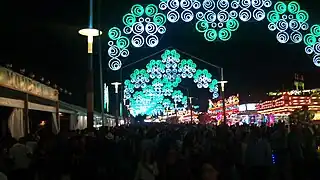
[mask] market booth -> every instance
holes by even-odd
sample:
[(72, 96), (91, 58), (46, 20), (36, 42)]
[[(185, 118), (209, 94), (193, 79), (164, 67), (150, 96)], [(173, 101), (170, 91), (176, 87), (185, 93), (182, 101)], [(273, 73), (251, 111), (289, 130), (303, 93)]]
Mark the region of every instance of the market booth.
[[(56, 134), (61, 131), (78, 130), (82, 130), (87, 128), (87, 109), (71, 104), (65, 102), (59, 101), (59, 92), (55, 89), (6, 68), (0, 66), (0, 122), (1, 130), (0, 135), (5, 136), (8, 132), (16, 139), (23, 137), (29, 133), (34, 133), (40, 129), (46, 128)], [(94, 126), (97, 128), (103, 125), (110, 126), (114, 126), (115, 122), (115, 117), (108, 114), (104, 114), (104, 122), (102, 121), (100, 113), (94, 112)]]
[(6, 68), (0, 66), (0, 104), (1, 110), (5, 113), (0, 113), (1, 127), (1, 135), (4, 135), (8, 133), (7, 130), (8, 129), (14, 138), (19, 138), (24, 136), (30, 132), (33, 126), (38, 126), (35, 121), (32, 121), (32, 119), (38, 119), (39, 122), (42, 121), (50, 120), (50, 125), (48, 122), (47, 126), (52, 129), (53, 133), (58, 133), (60, 129), (59, 118), (59, 111), (58, 90), (52, 88), (20, 74)]
[(309, 111), (311, 111), (315, 113), (315, 115), (312, 120), (316, 120), (314, 121), (320, 120), (320, 97), (314, 93), (320, 91), (317, 89), (314, 90), (292, 91), (283, 93), (276, 99), (263, 102), (258, 104), (256, 108), (257, 108), (259, 114), (267, 115), (270, 116), (274, 116), (275, 121), (283, 121), (287, 122), (289, 118), (289, 115), (293, 113), (293, 112), (302, 108), (302, 106), (307, 106)]

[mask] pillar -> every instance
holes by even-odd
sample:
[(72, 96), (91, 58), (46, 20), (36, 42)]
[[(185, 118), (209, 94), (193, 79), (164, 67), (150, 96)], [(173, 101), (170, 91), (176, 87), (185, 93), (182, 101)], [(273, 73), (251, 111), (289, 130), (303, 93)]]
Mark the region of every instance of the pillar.
[(32, 121), (29, 121), (29, 113), (28, 115), (29, 109), (28, 111), (29, 107), (29, 104), (28, 106), (29, 100), (29, 96), (26, 92), (24, 102), (23, 116), (24, 128), (25, 137), (28, 133), (29, 135), (29, 128), (32, 127)]

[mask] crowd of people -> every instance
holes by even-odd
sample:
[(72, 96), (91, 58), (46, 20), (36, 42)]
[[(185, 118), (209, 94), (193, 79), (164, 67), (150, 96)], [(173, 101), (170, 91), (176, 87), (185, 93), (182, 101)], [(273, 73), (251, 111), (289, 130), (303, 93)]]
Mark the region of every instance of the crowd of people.
[(144, 180), (255, 180), (279, 179), (288, 180), (302, 180), (320, 179), (316, 175), (320, 166), (317, 152), (319, 131), (315, 126), (295, 125), (288, 127), (283, 124), (277, 124), (273, 127), (235, 126), (186, 125), (158, 124), (122, 126), (97, 130), (95, 132), (79, 131), (63, 134), (53, 135), (47, 132), (43, 132), (16, 140), (8, 138), (3, 146), (0, 158), (0, 180), (8, 179), (17, 180), (23, 179), (38, 180), (61, 180), (66, 179), (77, 180), (81, 179)]

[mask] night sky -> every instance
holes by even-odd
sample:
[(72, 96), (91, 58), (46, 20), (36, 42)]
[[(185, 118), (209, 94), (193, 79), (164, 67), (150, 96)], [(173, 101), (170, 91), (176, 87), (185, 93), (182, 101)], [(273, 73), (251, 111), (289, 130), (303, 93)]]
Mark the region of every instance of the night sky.
[[(7, 1), (1, 3), (2, 21), (3, 26), (1, 56), (0, 60), (1, 64), (12, 63), (14, 70), (19, 71), (20, 68), (25, 68), (28, 73), (33, 72), (38, 80), (42, 77), (73, 93), (72, 96), (61, 95), (62, 100), (85, 107), (85, 96), (87, 65), (87, 45), (86, 38), (78, 34), (78, 30), (88, 26), (88, 0), (57, 0), (53, 1)], [(305, 76), (306, 89), (320, 87), (319, 79), (320, 69), (314, 66), (312, 59), (305, 54), (303, 44), (279, 44), (276, 39), (276, 33), (268, 30), (267, 25), (267, 18), (261, 23), (246, 23), (240, 22), (239, 30), (232, 34), (231, 40), (224, 42), (207, 42), (201, 33), (196, 32), (194, 24), (180, 22), (175, 24), (167, 23), (167, 31), (156, 48), (131, 48), (129, 58), (122, 62), (128, 64), (165, 48), (172, 47), (179, 49), (211, 63), (224, 67), (225, 71), (225, 79), (229, 81), (226, 90), (227, 95), (239, 93), (242, 100), (246, 101), (262, 99), (266, 92), (293, 88), (294, 72), (301, 73)], [(150, 3), (158, 4), (159, 0), (122, 0), (116, 1), (102, 0), (101, 26), (104, 33), (102, 37), (103, 55), (103, 74), (105, 82), (110, 83), (116, 80), (120, 80), (120, 73), (109, 70), (108, 63), (107, 44), (108, 40), (107, 33), (108, 29), (114, 26), (122, 26), (122, 16), (129, 11), (131, 6), (137, 3), (143, 4)], [(320, 3), (313, 0), (300, 1), (302, 9), (306, 10), (310, 15), (309, 24), (320, 23)], [(94, 64), (95, 71), (96, 103), (95, 109), (99, 110), (99, 80), (97, 51), (95, 51)], [(191, 82), (186, 81), (181, 84), (190, 88), (191, 95), (197, 97), (204, 102), (208, 94), (199, 93)], [(123, 75), (123, 79), (128, 78), (131, 72), (137, 68), (144, 68), (148, 60), (125, 69)], [(217, 77), (217, 70), (198, 61), (194, 60), (200, 68), (207, 68), (213, 75)], [(97, 12), (93, 23), (97, 23)], [(188, 56), (180, 55), (184, 58), (189, 58)], [(158, 59), (159, 55), (152, 58)]]

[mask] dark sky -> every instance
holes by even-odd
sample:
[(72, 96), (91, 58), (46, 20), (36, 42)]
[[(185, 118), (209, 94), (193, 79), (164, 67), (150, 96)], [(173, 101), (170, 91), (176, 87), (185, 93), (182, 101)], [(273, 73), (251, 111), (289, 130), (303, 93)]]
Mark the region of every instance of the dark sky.
[[(77, 31), (88, 26), (88, 0), (67, 0), (37, 1), (10, 1), (1, 3), (2, 21), (3, 29), (0, 64), (12, 63), (15, 70), (25, 68), (27, 72), (34, 72), (38, 80), (41, 76), (72, 92), (72, 96), (61, 95), (61, 99), (78, 105), (85, 106), (85, 91), (87, 67), (86, 38), (78, 35)], [(240, 27), (228, 42), (216, 42), (210, 43), (204, 40), (202, 34), (196, 32), (194, 25), (184, 23), (174, 24), (168, 23), (167, 31), (156, 48), (131, 49), (131, 55), (122, 63), (127, 64), (170, 46), (177, 48), (214, 64), (224, 67), (225, 71), (225, 79), (229, 81), (226, 94), (240, 93), (242, 99), (247, 99), (249, 94), (257, 100), (268, 91), (282, 89), (283, 86), (288, 89), (292, 87), (293, 78), (295, 71), (304, 74), (307, 88), (320, 87), (319, 81), (320, 69), (314, 66), (312, 59), (305, 54), (303, 44), (277, 44), (275, 32), (268, 31), (266, 19), (261, 23), (240, 23)], [(119, 72), (108, 71), (107, 41), (108, 43), (107, 30), (112, 27), (121, 25), (123, 15), (129, 11), (130, 7), (136, 3), (144, 4), (149, 3), (157, 4), (160, 0), (124, 0), (118, 1), (102, 0), (101, 26), (104, 33), (102, 37), (103, 51), (103, 74), (105, 81), (109, 83), (115, 80), (119, 80)], [(313, 0), (300, 1), (301, 7), (309, 13), (310, 17), (309, 24), (320, 23), (320, 3)], [(136, 68), (143, 68), (148, 61), (124, 69), (124, 80)], [(199, 67), (206, 68), (216, 76), (216, 70), (195, 60)], [(95, 77), (95, 86), (98, 90), (99, 75), (96, 70)], [(96, 90), (96, 109), (99, 109), (99, 94)], [(98, 70), (98, 59), (95, 55), (94, 69)], [(196, 96), (197, 92), (191, 92)]]

